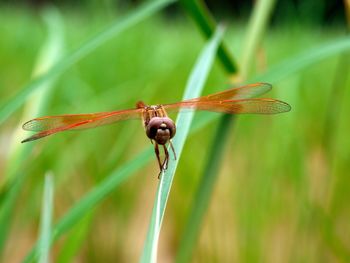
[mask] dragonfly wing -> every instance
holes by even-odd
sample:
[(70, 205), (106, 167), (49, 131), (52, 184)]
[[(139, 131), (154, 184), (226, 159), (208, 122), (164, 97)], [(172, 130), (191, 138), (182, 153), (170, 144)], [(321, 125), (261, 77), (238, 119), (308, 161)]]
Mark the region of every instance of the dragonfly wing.
[(201, 110), (225, 113), (234, 114), (274, 114), (286, 112), (290, 111), (291, 109), (290, 105), (282, 101), (277, 100), (273, 99), (244, 99), (240, 100), (235, 100), (213, 101), (185, 101), (180, 103), (174, 104), (169, 104), (164, 106), (167, 111), (177, 111), (182, 108), (187, 109), (197, 110)]
[(54, 129), (82, 122), (88, 120), (92, 120), (104, 115), (106, 113), (95, 113), (93, 114), (78, 114), (68, 115), (48, 116), (42, 117), (31, 120), (23, 124), (22, 128), (25, 130), (30, 131), (34, 131), (38, 132), (41, 131)]
[(220, 105), (223, 105), (217, 108), (222, 112), (233, 114), (276, 114), (280, 113), (289, 112), (291, 109), (290, 105), (282, 101), (273, 99), (245, 99), (247, 100), (231, 101), (226, 101)]
[(255, 84), (251, 84), (239, 87), (232, 88), (224, 91), (209, 95), (193, 99), (187, 100), (185, 101), (206, 101), (227, 100), (236, 100), (254, 98), (266, 93), (271, 90), (272, 87), (271, 84), (265, 83), (253, 83)]
[(140, 109), (133, 109), (129, 110), (124, 110), (118, 111), (87, 114), (60, 115), (56, 116), (50, 116), (42, 117), (31, 120), (27, 122), (22, 126), (24, 130), (39, 132), (21, 142), (25, 142), (39, 139), (55, 133), (67, 130), (74, 130), (87, 129), (110, 124), (114, 123), (121, 120), (134, 119), (140, 118), (142, 110)]

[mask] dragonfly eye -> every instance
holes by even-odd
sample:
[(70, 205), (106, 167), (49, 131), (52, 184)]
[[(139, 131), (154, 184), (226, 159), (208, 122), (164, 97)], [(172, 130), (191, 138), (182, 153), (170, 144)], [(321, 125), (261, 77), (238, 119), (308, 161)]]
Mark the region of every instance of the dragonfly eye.
[(166, 117), (153, 117), (149, 122), (146, 128), (146, 133), (149, 138), (154, 140), (159, 144), (163, 145), (167, 143), (171, 138), (173, 138), (176, 132), (176, 127), (174, 123), (170, 118)]

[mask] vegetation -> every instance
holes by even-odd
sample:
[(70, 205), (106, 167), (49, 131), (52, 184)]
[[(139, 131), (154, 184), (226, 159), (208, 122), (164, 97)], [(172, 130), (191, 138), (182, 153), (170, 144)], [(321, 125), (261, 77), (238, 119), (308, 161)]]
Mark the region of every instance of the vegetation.
[[(50, 255), (54, 262), (70, 262), (76, 259), (87, 262), (135, 262), (153, 249), (146, 237), (148, 228), (152, 229), (152, 209), (157, 190), (158, 167), (152, 149), (138, 121), (130, 121), (82, 132), (67, 132), (21, 146), (20, 141), (29, 135), (19, 129), (23, 122), (39, 115), (92, 112), (131, 108), (141, 99), (148, 103), (166, 103), (180, 100), (194, 69), (211, 62), (198, 62), (198, 57), (215, 52), (204, 49), (220, 38), (220, 34), (210, 40), (204, 39), (200, 32), (203, 28), (189, 6), (183, 5), (188, 14), (180, 13), (181, 18), (165, 18), (158, 11), (172, 1), (157, 1), (130, 10), (127, 14), (83, 11), (75, 9), (43, 9), (39, 14), (27, 9), (10, 7), (0, 8), (1, 33), (0, 52), (1, 61), (0, 94), (1, 145), (0, 248), (4, 262), (16, 262), (38, 260), (45, 263), (49, 247), (46, 240), (52, 240)], [(273, 116), (238, 116), (233, 122), (214, 113), (196, 113), (178, 163), (160, 231), (157, 254), (159, 262), (170, 260), (201, 262), (283, 262), (287, 260), (293, 262), (346, 262), (350, 261), (349, 190), (350, 179), (347, 174), (350, 152), (349, 96), (349, 59), (350, 40), (345, 34), (345, 27), (329, 27), (303, 26), (292, 22), (266, 29), (271, 9), (262, 6), (249, 21), (228, 21), (224, 35), (223, 53), (230, 51), (230, 65), (219, 56), (210, 72), (202, 94), (207, 94), (227, 88), (230, 82), (271, 82), (275, 88), (268, 96), (286, 101), (293, 106), (290, 113)], [(244, 67), (244, 77), (237, 72), (236, 65)], [(209, 20), (208, 14), (202, 12), (202, 20)], [(215, 30), (216, 26), (212, 20), (210, 29)], [(273, 1), (261, 1), (267, 5)]]

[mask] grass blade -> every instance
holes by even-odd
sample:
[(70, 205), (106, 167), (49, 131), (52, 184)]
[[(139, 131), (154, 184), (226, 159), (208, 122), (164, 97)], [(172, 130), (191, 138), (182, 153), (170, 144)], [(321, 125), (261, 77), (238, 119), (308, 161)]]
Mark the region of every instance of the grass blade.
[[(153, 210), (141, 260), (141, 262), (156, 262), (158, 243), (161, 227), (166, 205), (170, 191), (173, 179), (181, 154), (193, 117), (193, 113), (183, 114), (180, 112), (176, 122), (178, 132), (173, 141), (174, 148), (177, 155), (177, 160), (171, 161), (170, 160), (168, 169), (163, 173), (158, 187)], [(201, 90), (203, 89), (205, 81), (208, 75), (216, 54), (216, 51), (223, 34), (223, 29), (219, 27), (214, 36), (206, 46), (197, 61), (188, 81), (183, 99), (187, 99), (200, 96)]]
[[(147, 164), (149, 160), (153, 157), (153, 149), (149, 148), (128, 163), (116, 170), (104, 180), (84, 197), (63, 216), (55, 226), (53, 230), (53, 233), (50, 244), (51, 244), (65, 233), (71, 229), (72, 229), (75, 224), (82, 220), (85, 215), (91, 212), (92, 209), (98, 204), (110, 193), (118, 186), (126, 180), (136, 171), (140, 169)], [(38, 243), (29, 253), (23, 262), (32, 262), (37, 259), (38, 255)]]
[(136, 24), (155, 13), (174, 1), (175, 0), (160, 0), (156, 1), (150, 1), (144, 4), (132, 11), (122, 19), (118, 19), (116, 22), (100, 33), (94, 36), (53, 66), (47, 73), (42, 75), (23, 87), (17, 95), (4, 105), (0, 105), (0, 124), (4, 122), (9, 116), (23, 104), (26, 99), (33, 91), (38, 89), (43, 83), (56, 77), (63, 73), (70, 67), (75, 64), (84, 57), (112, 38), (128, 29), (130, 27)]
[(242, 56), (240, 71), (240, 75), (242, 80), (246, 80), (249, 76), (250, 70), (253, 65), (253, 61), (264, 33), (276, 1), (277, 0), (260, 0), (255, 3), (255, 7), (252, 14), (251, 18), (249, 22), (248, 30), (246, 38), (244, 42), (245, 43)]
[(48, 173), (45, 177), (44, 191), (42, 203), (42, 214), (40, 231), (39, 246), (39, 263), (48, 263), (49, 261), (50, 242), (51, 238), (51, 226), (52, 218), (53, 204), (54, 186), (52, 174)]
[[(209, 39), (214, 33), (216, 27), (216, 23), (214, 19), (207, 8), (205, 4), (202, 0), (180, 0), (180, 1), (184, 8), (195, 22), (207, 39)], [(218, 57), (220, 61), (228, 73), (237, 73), (237, 66), (231, 56), (228, 50), (223, 42), (221, 42), (218, 48)]]
[[(211, 149), (209, 151), (208, 159), (198, 186), (198, 189), (195, 195), (190, 214), (187, 221), (176, 257), (176, 262), (190, 262), (191, 257), (198, 237), (205, 213), (209, 205), (213, 190), (218, 177), (218, 172), (224, 151), (225, 143), (229, 135), (230, 128), (234, 120), (234, 115), (224, 115), (221, 119), (212, 143)], [(251, 18), (247, 38), (244, 47), (243, 62), (241, 66), (241, 76), (240, 80), (245, 80), (246, 77), (252, 62), (252, 58), (255, 53), (262, 36), (265, 31), (267, 22), (274, 4), (275, 0), (262, 0), (256, 5)], [(226, 67), (226, 71), (230, 73), (230, 68)]]

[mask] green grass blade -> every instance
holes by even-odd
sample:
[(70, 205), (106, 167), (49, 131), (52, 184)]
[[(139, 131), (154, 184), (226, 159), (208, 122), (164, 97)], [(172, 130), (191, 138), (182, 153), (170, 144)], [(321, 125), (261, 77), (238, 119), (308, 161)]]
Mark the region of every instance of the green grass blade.
[(39, 263), (49, 263), (49, 255), (50, 247), (52, 218), (53, 204), (54, 186), (52, 174), (47, 174), (45, 177), (44, 191), (42, 203), (42, 214), (40, 231), (39, 246)]
[[(147, 235), (142, 256), (140, 262), (156, 262), (158, 243), (162, 221), (164, 216), (166, 205), (170, 191), (174, 175), (180, 158), (182, 150), (190, 128), (193, 117), (193, 113), (188, 113), (184, 114), (180, 112), (176, 122), (177, 128), (177, 134), (173, 141), (174, 148), (177, 155), (177, 160), (170, 160), (168, 169), (162, 173), (157, 192)], [(200, 96), (201, 92), (203, 88), (216, 54), (217, 49), (223, 34), (223, 29), (219, 27), (215, 34), (208, 44), (206, 45), (197, 61), (188, 81), (183, 99), (187, 99)]]
[(175, 0), (160, 0), (156, 1), (149, 1), (132, 11), (121, 19), (119, 19), (100, 33), (94, 36), (64, 58), (54, 66), (45, 74), (37, 78), (22, 88), (17, 95), (4, 105), (0, 105), (0, 124), (4, 122), (11, 114), (21, 106), (29, 95), (36, 89), (40, 88), (41, 84), (58, 76), (64, 72), (70, 67), (86, 56), (107, 41), (148, 17), (155, 13), (174, 1)]
[[(185, 227), (176, 257), (176, 262), (190, 262), (202, 224), (203, 220), (211, 198), (214, 187), (218, 177), (218, 172), (224, 151), (225, 143), (229, 136), (230, 127), (233, 123), (234, 117), (233, 115), (224, 115), (221, 119), (209, 151), (208, 160), (205, 167), (196, 192), (188, 220)], [(252, 58), (256, 51), (262, 36), (266, 29), (266, 25), (271, 13), (272, 8), (274, 4), (274, 0), (262, 0), (256, 5), (251, 18), (247, 38), (244, 44), (244, 60), (241, 66), (241, 80), (245, 80), (246, 75), (252, 63)], [(230, 68), (226, 68), (226, 71), (230, 72)]]
[[(73, 228), (73, 226), (82, 220), (84, 216), (91, 212), (91, 210), (105, 198), (109, 194), (118, 186), (128, 179), (134, 173), (139, 170), (148, 163), (153, 156), (153, 149), (148, 148), (131, 161), (123, 166), (119, 168), (112, 173), (84, 197), (63, 216), (54, 227), (53, 231), (53, 235), (50, 244), (51, 244), (69, 230)], [(38, 255), (38, 245), (36, 245), (29, 253), (23, 262), (32, 262), (37, 259)]]
[(54, 239), (59, 238), (62, 234), (71, 229), (74, 224), (84, 215), (93, 208), (99, 203), (110, 193), (118, 186), (122, 183), (138, 170), (139, 170), (144, 166), (152, 159), (153, 155), (153, 151), (149, 148), (140, 154), (134, 159), (125, 165), (120, 168), (116, 170), (105, 180), (97, 186), (83, 198), (59, 221), (55, 227), (54, 232)]
[[(204, 35), (208, 39), (213, 35), (216, 27), (216, 23), (214, 19), (207, 8), (205, 4), (202, 0), (180, 0), (180, 1), (184, 8), (194, 21)], [(218, 57), (225, 69), (229, 73), (237, 73), (237, 66), (234, 61), (232, 57), (224, 43), (225, 42), (221, 42), (218, 49)]]
[(249, 22), (248, 30), (246, 38), (244, 42), (244, 47), (241, 61), (240, 66), (240, 75), (242, 80), (246, 80), (249, 75), (251, 67), (254, 65), (253, 61), (264, 33), (266, 31), (266, 27), (269, 21), (269, 17), (270, 17), (275, 4), (276, 0), (260, 0), (255, 3), (255, 7), (252, 14), (251, 18)]

